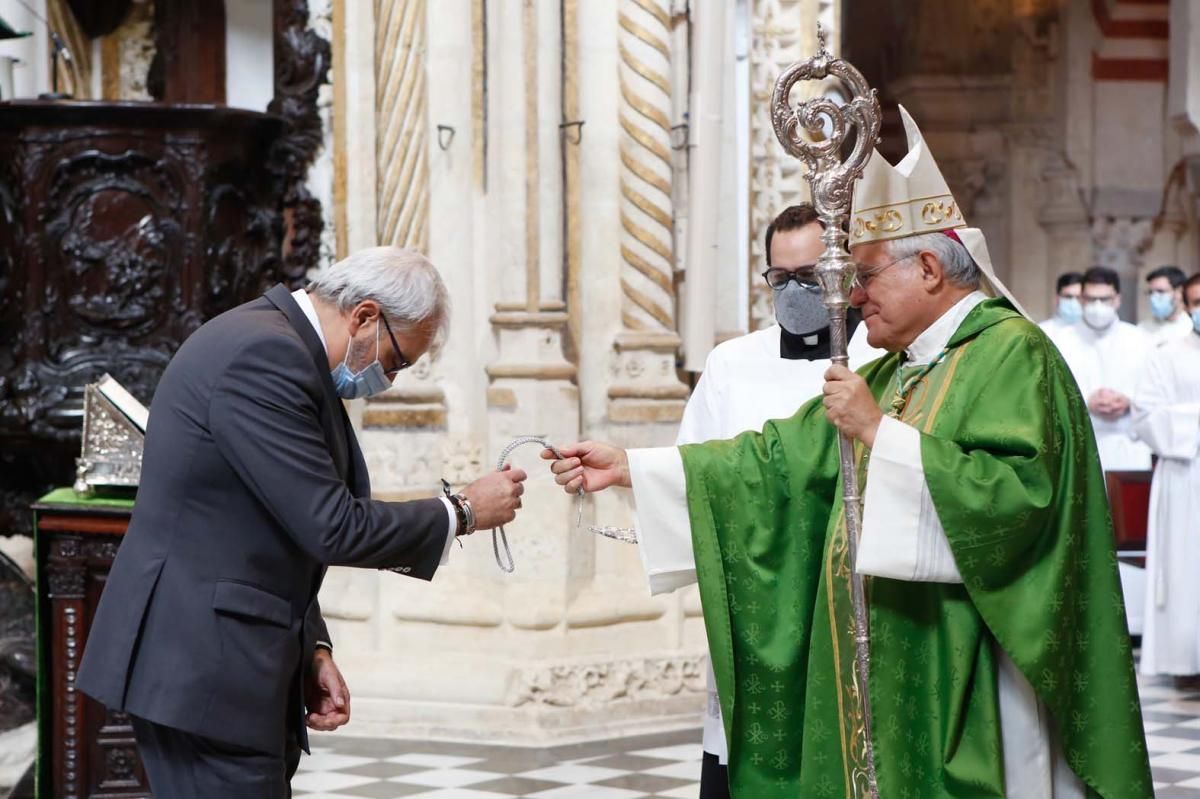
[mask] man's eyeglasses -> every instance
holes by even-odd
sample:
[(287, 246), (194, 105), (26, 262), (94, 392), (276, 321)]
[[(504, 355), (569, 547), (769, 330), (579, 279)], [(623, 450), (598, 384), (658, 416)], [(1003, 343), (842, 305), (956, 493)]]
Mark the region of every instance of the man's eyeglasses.
[(820, 286), (811, 270), (816, 266), (812, 264), (801, 266), (791, 270), (780, 267), (769, 268), (761, 274), (770, 288), (777, 291), (783, 290), (789, 281), (794, 281), (802, 288), (813, 293), (820, 293)]
[(399, 365), (395, 368), (384, 373), (390, 379), (394, 379), (399, 372), (408, 368), (412, 365), (404, 355), (384, 315), (380, 312), (380, 317), (391, 341), (396, 356), (399, 360)]
[(881, 266), (869, 268), (862, 264), (855, 263), (856, 271), (852, 286), (863, 290), (867, 290), (869, 283), (881, 273), (897, 263), (910, 259), (920, 253), (914, 253), (901, 257)]

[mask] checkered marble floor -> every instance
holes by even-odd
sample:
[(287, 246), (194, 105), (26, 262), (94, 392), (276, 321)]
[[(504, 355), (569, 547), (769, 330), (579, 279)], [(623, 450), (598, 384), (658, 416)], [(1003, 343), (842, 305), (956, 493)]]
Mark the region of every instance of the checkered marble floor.
[[(507, 799), (520, 796), (541, 799), (644, 799), (651, 797), (697, 798), (700, 769), (700, 730), (540, 749), (358, 738), (334, 734), (313, 737), (313, 756), (304, 758), (292, 785), (296, 796), (311, 799)], [(1200, 691), (1178, 691), (1170, 678), (1138, 678), (1157, 799), (1200, 799)]]
[(1175, 688), (1171, 678), (1158, 677), (1148, 678), (1139, 675), (1139, 690), (1141, 697), (1147, 747), (1155, 783), (1156, 799), (1200, 799), (1200, 690), (1181, 691)]
[(520, 796), (541, 799), (645, 799), (649, 797), (697, 798), (701, 765), (700, 732), (696, 730), (548, 748), (525, 748), (418, 741), (380, 740), (329, 735), (312, 736), (313, 756), (304, 758), (292, 783), (294, 795), (306, 799), (513, 799)]

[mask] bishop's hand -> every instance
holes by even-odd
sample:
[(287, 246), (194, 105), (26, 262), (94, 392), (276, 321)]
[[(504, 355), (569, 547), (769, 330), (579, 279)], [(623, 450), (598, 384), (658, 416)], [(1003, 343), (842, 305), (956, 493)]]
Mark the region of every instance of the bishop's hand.
[(587, 441), (560, 448), (561, 459), (552, 450), (544, 449), (541, 454), (542, 459), (552, 461), (550, 470), (554, 473), (556, 483), (562, 486), (567, 493), (574, 494), (582, 487), (586, 492), (596, 492), (612, 486), (631, 487), (628, 460), (625, 450), (608, 444)]
[(860, 440), (868, 447), (872, 447), (883, 414), (864, 379), (844, 366), (834, 365), (826, 371), (823, 392), (823, 401), (829, 421), (850, 438)]

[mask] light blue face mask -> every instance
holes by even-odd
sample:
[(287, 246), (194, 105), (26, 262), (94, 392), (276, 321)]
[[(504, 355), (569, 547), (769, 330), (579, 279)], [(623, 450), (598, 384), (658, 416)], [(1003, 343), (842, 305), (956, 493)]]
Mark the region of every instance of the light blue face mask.
[(378, 394), (392, 387), (392, 382), (388, 379), (379, 359), (379, 324), (377, 321), (376, 332), (376, 360), (358, 373), (352, 373), (347, 364), (353, 339), (348, 344), (345, 358), (331, 373), (336, 393), (340, 398), (350, 400), (368, 397)]
[(1079, 299), (1072, 297), (1062, 298), (1058, 301), (1057, 312), (1058, 317), (1066, 324), (1074, 324), (1082, 318), (1083, 311), (1081, 303)]
[(1197, 308), (1190, 313), (1190, 315), (1194, 329), (1197, 334), (1200, 334), (1200, 308)]
[(1152, 315), (1156, 320), (1163, 321), (1167, 320), (1175, 310), (1175, 304), (1172, 292), (1161, 292), (1155, 291), (1150, 293), (1149, 298), (1149, 304)]

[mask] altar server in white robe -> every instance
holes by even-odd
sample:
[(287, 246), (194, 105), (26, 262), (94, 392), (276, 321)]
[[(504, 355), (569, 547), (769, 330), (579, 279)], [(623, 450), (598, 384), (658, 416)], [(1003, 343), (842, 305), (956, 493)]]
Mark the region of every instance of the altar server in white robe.
[[(772, 289), (776, 325), (722, 343), (710, 353), (699, 381), (685, 409), (677, 441), (678, 445), (731, 438), (746, 430), (759, 430), (770, 419), (790, 417), (803, 403), (821, 392), (825, 372), (830, 366), (829, 318), (812, 268), (824, 249), (821, 224), (812, 205), (804, 203), (784, 209), (766, 229), (767, 268), (762, 276)], [(708, 692), (703, 729), (704, 764), (702, 774), (701, 799), (729, 797), (725, 769), (727, 749), (715, 679), (710, 665), (708, 673)], [(850, 367), (855, 369), (886, 353), (867, 344), (860, 313), (852, 308), (848, 322)]]
[(1110, 268), (1095, 266), (1084, 274), (1082, 298), (1084, 308), (1082, 322), (1061, 331), (1054, 340), (1072, 372), (1088, 407), (1103, 469), (1107, 471), (1122, 470), (1148, 470), (1151, 465), (1150, 449), (1133, 436), (1130, 405), (1153, 347), (1150, 337), (1142, 330), (1118, 318), (1117, 311), (1120, 301), (1120, 277)]
[(1082, 290), (1083, 275), (1079, 272), (1072, 271), (1061, 274), (1056, 281), (1055, 314), (1039, 323), (1039, 327), (1054, 341), (1064, 329), (1081, 322), (1082, 314), (1082, 306), (1080, 298)]
[(1181, 288), (1188, 277), (1178, 266), (1166, 265), (1155, 269), (1146, 276), (1148, 303), (1151, 311), (1150, 318), (1140, 321), (1138, 327), (1149, 334), (1156, 347), (1174, 339), (1188, 336), (1192, 330), (1191, 320), (1186, 308)]
[(1134, 430), (1158, 457), (1151, 493), (1148, 524), (1147, 567), (1148, 572), (1141, 663), (1142, 673), (1184, 676), (1200, 674), (1200, 274), (1184, 283), (1184, 299), (1193, 330), (1189, 335), (1166, 342), (1152, 356), (1134, 401)]

